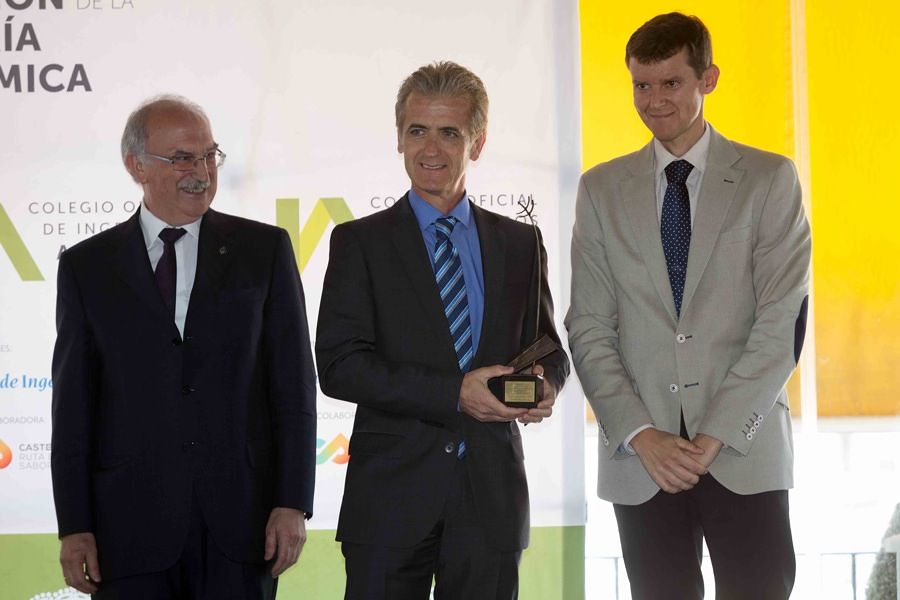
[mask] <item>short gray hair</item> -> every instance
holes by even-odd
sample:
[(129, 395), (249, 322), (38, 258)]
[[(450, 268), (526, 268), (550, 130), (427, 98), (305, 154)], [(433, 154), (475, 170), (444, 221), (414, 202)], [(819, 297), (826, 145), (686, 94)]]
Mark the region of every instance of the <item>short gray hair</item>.
[(131, 113), (127, 121), (122, 135), (120, 149), (123, 162), (128, 154), (140, 155), (144, 153), (147, 134), (146, 123), (154, 112), (164, 109), (176, 109), (202, 116), (205, 121), (210, 122), (202, 107), (182, 96), (171, 94), (164, 94), (147, 99), (136, 109)]
[(471, 71), (451, 61), (440, 61), (423, 66), (406, 78), (399, 89), (395, 106), (396, 125), (399, 130), (403, 125), (407, 101), (412, 92), (427, 97), (441, 96), (455, 98), (467, 98), (470, 102), (469, 132), (474, 138), (486, 130), (489, 104), (487, 93), (482, 80)]

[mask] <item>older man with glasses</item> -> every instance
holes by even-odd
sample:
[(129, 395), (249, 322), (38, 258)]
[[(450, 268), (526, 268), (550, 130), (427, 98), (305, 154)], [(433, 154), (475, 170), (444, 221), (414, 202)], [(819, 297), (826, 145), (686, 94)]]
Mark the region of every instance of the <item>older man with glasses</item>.
[(274, 227), (210, 210), (224, 156), (213, 137), (208, 119), (200, 107), (180, 97), (164, 96), (146, 102), (129, 117), (122, 139), (121, 154), (129, 174), (143, 189), (143, 204), (132, 218), (65, 251), (59, 260), (56, 344), (53, 359), (53, 437), (52, 472), (64, 578), (70, 586), (101, 599), (274, 599), (279, 575), (296, 561), (306, 538), (305, 521), (312, 513), (315, 457), (315, 381), (302, 288), (288, 234)]

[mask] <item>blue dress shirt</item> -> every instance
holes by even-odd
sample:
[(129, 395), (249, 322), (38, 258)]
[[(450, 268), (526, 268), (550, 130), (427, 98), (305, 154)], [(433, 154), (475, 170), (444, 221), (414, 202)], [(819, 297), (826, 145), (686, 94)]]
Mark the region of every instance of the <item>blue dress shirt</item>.
[(417, 195), (414, 191), (410, 190), (408, 194), (411, 206), (420, 228), (432, 268), (434, 268), (434, 249), (436, 238), (435, 221), (440, 217), (451, 216), (458, 220), (450, 236), (451, 241), (457, 249), (461, 261), (467, 296), (472, 334), (473, 354), (477, 354), (483, 319), (484, 297), (484, 279), (479, 237), (471, 206), (464, 191), (462, 199), (447, 216)]

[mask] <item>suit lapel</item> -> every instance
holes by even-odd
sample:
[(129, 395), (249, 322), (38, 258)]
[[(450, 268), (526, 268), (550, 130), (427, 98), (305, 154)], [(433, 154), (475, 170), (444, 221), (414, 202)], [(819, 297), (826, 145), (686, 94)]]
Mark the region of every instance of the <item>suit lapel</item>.
[(632, 163), (629, 167), (630, 175), (621, 182), (621, 197), (629, 221), (635, 234), (644, 262), (661, 301), (666, 308), (674, 322), (676, 318), (670, 283), (660, 235), (653, 162), (652, 142), (636, 153)]
[(189, 326), (203, 309), (203, 305), (209, 303), (222, 285), (223, 278), (232, 257), (239, 249), (229, 244), (227, 227), (218, 213), (210, 209), (204, 216), (200, 228), (195, 279), (193, 285), (185, 323), (185, 331), (189, 331)]
[(120, 239), (113, 244), (118, 246), (114, 252), (112, 259), (117, 276), (123, 280), (152, 314), (162, 320), (170, 324), (177, 334), (177, 328), (163, 301), (155, 280), (148, 256), (146, 245), (140, 225), (138, 210), (123, 226)]
[(687, 310), (715, 246), (725, 218), (734, 199), (736, 191), (744, 172), (732, 166), (741, 158), (733, 145), (712, 129), (706, 171), (703, 175), (703, 179), (694, 217), (682, 305), (682, 315)]
[(505, 280), (504, 268), (506, 256), (506, 235), (499, 226), (499, 218), (495, 215), (476, 206), (472, 205), (476, 225), (478, 232), (482, 261), (484, 284), (484, 297), (482, 326), (479, 341), (479, 347), (471, 365), (477, 366), (491, 337), (489, 327), (498, 320), (497, 315), (502, 297), (502, 287)]
[(446, 360), (457, 365), (457, 359), (443, 306), (430, 262), (419, 226), (406, 194), (396, 205), (391, 231), (391, 235), (401, 263), (423, 308), (423, 318), (431, 330), (435, 340), (442, 341), (435, 347), (440, 347), (447, 355)]

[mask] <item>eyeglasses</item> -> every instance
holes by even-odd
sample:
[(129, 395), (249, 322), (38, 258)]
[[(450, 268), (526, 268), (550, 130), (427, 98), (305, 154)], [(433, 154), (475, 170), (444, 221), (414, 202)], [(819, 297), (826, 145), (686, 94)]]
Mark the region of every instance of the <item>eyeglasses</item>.
[(144, 151), (143, 155), (168, 163), (177, 171), (191, 171), (195, 169), (198, 162), (203, 161), (207, 169), (221, 168), (225, 162), (226, 154), (219, 149), (215, 148), (204, 155), (198, 156), (187, 154), (178, 154), (171, 157), (167, 157), (154, 154)]

